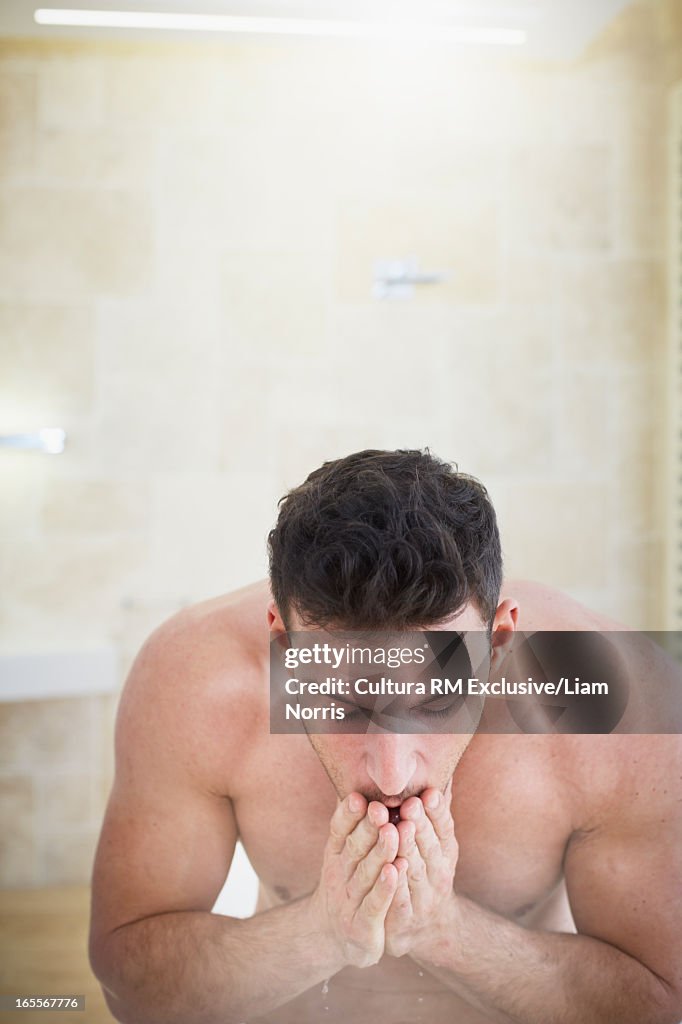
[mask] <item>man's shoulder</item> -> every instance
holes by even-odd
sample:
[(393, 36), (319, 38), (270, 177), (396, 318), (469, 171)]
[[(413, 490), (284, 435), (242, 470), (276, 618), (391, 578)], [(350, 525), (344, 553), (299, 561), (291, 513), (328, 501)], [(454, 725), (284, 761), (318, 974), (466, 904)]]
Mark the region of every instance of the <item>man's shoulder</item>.
[(252, 640), (258, 635), (267, 642), (267, 631), (266, 610), (270, 592), (267, 581), (263, 580), (245, 587), (185, 606), (162, 623), (157, 629), (168, 632), (181, 632), (188, 637), (200, 634), (203, 640), (210, 640), (212, 636), (227, 635), (233, 642), (242, 639)]
[(240, 590), (187, 606), (160, 624), (148, 637), (140, 653), (163, 665), (164, 669), (174, 666), (173, 678), (183, 686), (198, 682), (204, 687), (214, 679), (233, 688), (242, 685), (244, 678), (265, 665), (268, 649), (268, 633), (266, 619), (267, 590), (265, 584), (259, 583)]
[(518, 601), (519, 607), (518, 629), (529, 632), (537, 631), (588, 630), (600, 631), (623, 630), (629, 628), (604, 614), (589, 608), (570, 595), (546, 584), (528, 580), (509, 579), (504, 581), (500, 598), (510, 598)]
[(257, 726), (261, 724), (268, 712), (268, 633), (266, 619), (267, 591), (261, 583), (239, 591), (188, 606), (161, 623), (144, 642), (133, 664), (122, 694), (119, 716), (122, 724), (152, 720), (160, 737), (172, 743), (192, 761), (200, 755), (207, 768), (218, 761), (220, 773)]
[(567, 791), (572, 793), (576, 837), (592, 837), (607, 833), (638, 837), (667, 823), (679, 833), (682, 828), (682, 818), (679, 801), (679, 787), (682, 776), (682, 737), (674, 734), (656, 735), (613, 735), (564, 737), (563, 751), (566, 758), (562, 767)]

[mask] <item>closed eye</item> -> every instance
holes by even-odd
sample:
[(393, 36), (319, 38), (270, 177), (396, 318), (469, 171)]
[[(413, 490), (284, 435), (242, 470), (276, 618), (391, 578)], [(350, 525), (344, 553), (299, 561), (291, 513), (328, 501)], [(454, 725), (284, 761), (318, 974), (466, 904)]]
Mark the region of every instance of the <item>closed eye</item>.
[[(431, 706), (426, 704), (416, 705), (409, 709), (401, 709), (400, 717), (405, 717), (409, 714), (429, 718), (444, 718), (456, 712), (463, 705), (463, 698), (458, 698), (441, 707)], [(374, 712), (374, 708), (366, 708), (359, 705), (353, 705), (351, 710), (346, 706), (344, 716), (346, 721), (358, 720), (362, 718), (371, 718)], [(385, 708), (383, 714), (390, 715), (391, 709)]]
[(453, 713), (462, 706), (462, 699), (450, 702), (447, 706), (439, 708), (433, 708), (423, 705), (415, 709), (418, 713), (430, 717), (437, 717), (444, 718)]

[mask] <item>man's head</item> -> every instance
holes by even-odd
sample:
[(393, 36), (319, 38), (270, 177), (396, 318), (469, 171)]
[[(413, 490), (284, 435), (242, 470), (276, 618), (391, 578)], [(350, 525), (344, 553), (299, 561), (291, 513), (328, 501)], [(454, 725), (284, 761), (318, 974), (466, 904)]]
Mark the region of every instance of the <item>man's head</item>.
[(289, 624), (293, 611), (302, 623), (357, 629), (400, 629), (429, 627), (444, 622), (469, 605), (477, 610), (485, 627), (490, 628), (497, 608), (502, 578), (502, 559), (495, 513), (484, 486), (426, 451), (410, 450), (387, 451), (367, 450), (324, 464), (281, 500), (278, 521), (269, 536), (270, 573), (273, 596), (285, 624)]
[[(483, 484), (423, 450), (365, 450), (323, 465), (281, 500), (278, 521), (269, 536), (270, 572), (273, 601), (269, 613), (271, 631), (325, 628), (344, 630), (392, 630), (439, 629), (493, 632), (494, 628), (513, 629), (516, 611), (513, 601), (498, 605), (502, 578), (501, 547), (494, 509)], [(309, 738), (340, 797), (356, 789), (369, 798), (395, 804), (431, 785), (444, 789), (472, 735), (452, 733), (401, 734), (379, 730), (360, 734), (309, 734)]]

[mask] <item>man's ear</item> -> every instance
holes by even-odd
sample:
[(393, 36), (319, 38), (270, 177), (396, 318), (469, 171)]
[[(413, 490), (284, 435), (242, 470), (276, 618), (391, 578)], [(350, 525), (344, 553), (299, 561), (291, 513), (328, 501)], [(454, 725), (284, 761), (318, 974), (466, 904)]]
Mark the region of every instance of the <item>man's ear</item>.
[(268, 628), (271, 635), (271, 639), (280, 638), (285, 644), (288, 644), (288, 637), (287, 630), (282, 617), (274, 600), (269, 600), (267, 607), (267, 618)]
[(507, 598), (498, 605), (493, 622), (492, 635), (491, 669), (499, 667), (510, 652), (512, 647), (519, 614), (519, 604), (513, 599)]
[(267, 609), (267, 617), (268, 627), (271, 632), (286, 632), (286, 627), (274, 599), (272, 599), (268, 602)]

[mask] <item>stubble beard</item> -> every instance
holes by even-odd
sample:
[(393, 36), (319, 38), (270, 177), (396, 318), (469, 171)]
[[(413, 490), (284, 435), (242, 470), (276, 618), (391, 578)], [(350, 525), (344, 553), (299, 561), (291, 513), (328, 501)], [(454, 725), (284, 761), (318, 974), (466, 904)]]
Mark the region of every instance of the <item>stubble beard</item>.
[[(466, 747), (459, 751), (450, 766), (446, 769), (442, 778), (436, 782), (429, 782), (426, 787), (405, 789), (400, 794), (383, 794), (375, 787), (365, 787), (360, 791), (368, 802), (375, 801), (382, 803), (389, 798), (393, 801), (399, 800), (400, 804), (413, 795), (419, 796), (423, 789), (432, 786), (444, 793), (458, 766)], [(343, 783), (342, 774), (323, 748), (316, 746), (312, 734), (306, 733), (310, 743), (336, 792), (339, 800), (343, 800), (352, 790), (346, 790)]]

